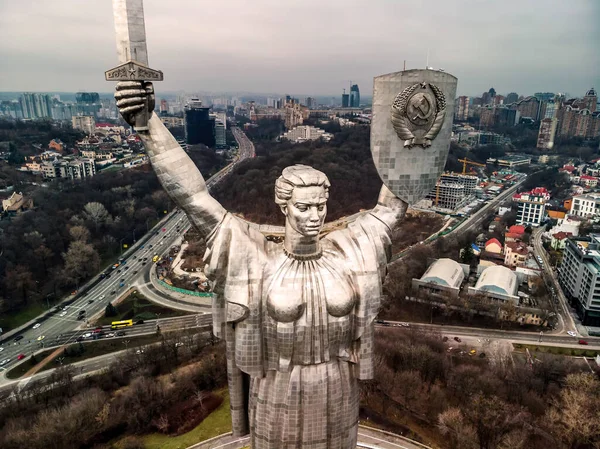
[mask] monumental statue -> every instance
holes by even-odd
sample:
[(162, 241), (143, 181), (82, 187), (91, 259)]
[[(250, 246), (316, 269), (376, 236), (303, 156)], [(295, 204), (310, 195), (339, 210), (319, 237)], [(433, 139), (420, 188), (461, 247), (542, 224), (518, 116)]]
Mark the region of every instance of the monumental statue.
[[(115, 97), (123, 118), (138, 130), (160, 183), (206, 240), (205, 272), (213, 288), (213, 332), (225, 340), (233, 429), (235, 436), (250, 433), (252, 449), (353, 449), (357, 442), (359, 402), (358, 380), (373, 378), (374, 321), (378, 311), (387, 264), (391, 255), (391, 233), (408, 208), (441, 172), (448, 150), (451, 119), (445, 110), (451, 110), (457, 79), (440, 71), (407, 71), (376, 78), (375, 85), (372, 149), (375, 161), (384, 182), (376, 206), (342, 229), (320, 237), (327, 211), (330, 182), (324, 173), (308, 166), (296, 165), (285, 168), (275, 184), (274, 198), (285, 218), (285, 240), (280, 244), (268, 241), (262, 234), (226, 210), (210, 194), (201, 173), (153, 111), (155, 103), (152, 83), (135, 79), (118, 83)], [(142, 0), (115, 0), (115, 4), (128, 3), (127, 13)]]

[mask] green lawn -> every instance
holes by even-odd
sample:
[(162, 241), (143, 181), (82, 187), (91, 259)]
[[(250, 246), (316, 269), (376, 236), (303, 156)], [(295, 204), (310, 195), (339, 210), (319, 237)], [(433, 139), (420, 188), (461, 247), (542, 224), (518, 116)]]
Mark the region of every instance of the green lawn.
[(34, 360), (31, 359), (31, 356), (26, 357), (26, 361), (19, 364), (6, 372), (6, 377), (9, 379), (17, 379), (21, 377), (31, 369), (55, 350), (55, 348), (51, 349), (47, 349), (36, 355)]
[(557, 355), (585, 357), (594, 357), (600, 353), (600, 351), (591, 349), (587, 349), (583, 346), (580, 348), (556, 347), (552, 346), (525, 344), (514, 343), (513, 345), (515, 349), (519, 350), (519, 349), (523, 350), (528, 349), (533, 354), (540, 352), (553, 354)]
[(147, 435), (142, 438), (146, 449), (183, 449), (198, 443), (225, 433), (231, 432), (231, 420), (229, 398), (229, 394), (227, 388), (215, 393), (222, 396), (224, 400), (220, 406), (214, 411), (195, 428), (189, 432), (180, 436), (172, 437), (158, 433)]
[(107, 325), (114, 321), (130, 319), (136, 320), (141, 319), (147, 320), (157, 318), (157, 314), (160, 314), (160, 318), (188, 315), (190, 313), (161, 306), (151, 302), (138, 292), (134, 291), (120, 303), (115, 306), (119, 315), (112, 317), (107, 317), (103, 316), (94, 323), (97, 325)]
[(40, 304), (34, 304), (29, 306), (25, 309), (16, 313), (1, 314), (0, 319), (0, 328), (2, 328), (4, 332), (14, 329), (35, 318), (46, 311), (48, 309), (46, 307)]

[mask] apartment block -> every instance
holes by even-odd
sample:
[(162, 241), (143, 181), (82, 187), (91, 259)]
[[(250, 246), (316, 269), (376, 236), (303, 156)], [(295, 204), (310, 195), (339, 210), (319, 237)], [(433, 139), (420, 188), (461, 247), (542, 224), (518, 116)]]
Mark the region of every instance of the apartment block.
[(569, 301), (576, 309), (584, 325), (589, 326), (600, 326), (600, 234), (591, 234), (587, 238), (567, 239), (558, 278), (563, 290)]

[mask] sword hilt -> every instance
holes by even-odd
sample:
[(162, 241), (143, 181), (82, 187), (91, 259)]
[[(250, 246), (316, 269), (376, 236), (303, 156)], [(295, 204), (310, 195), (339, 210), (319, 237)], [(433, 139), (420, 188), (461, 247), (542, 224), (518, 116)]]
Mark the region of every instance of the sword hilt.
[[(106, 81), (141, 81), (142, 83), (148, 81), (152, 82), (164, 80), (162, 71), (158, 71), (150, 68), (138, 62), (131, 60), (123, 64), (104, 73)], [(148, 122), (153, 111), (149, 110), (149, 101), (148, 96), (146, 96), (144, 109), (134, 115), (135, 118), (134, 131), (149, 131)]]

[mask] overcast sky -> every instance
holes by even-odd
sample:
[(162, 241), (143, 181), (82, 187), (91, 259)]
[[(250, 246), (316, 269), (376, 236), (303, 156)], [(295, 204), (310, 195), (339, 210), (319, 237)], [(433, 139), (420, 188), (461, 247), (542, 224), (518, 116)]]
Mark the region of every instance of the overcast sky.
[[(429, 64), (435, 68), (442, 68), (459, 78), (458, 94), (479, 95), (493, 86), (502, 95), (514, 90), (522, 95), (542, 91), (565, 92), (580, 97), (590, 87), (600, 88), (600, 0), (209, 0), (144, 0), (150, 67), (164, 71), (165, 81), (155, 88), (159, 91), (239, 91), (317, 95), (337, 95), (352, 81), (358, 83), (363, 95), (372, 95), (372, 77), (402, 69), (404, 59), (408, 68), (424, 68), (429, 49)], [(104, 71), (117, 65), (111, 0), (0, 0), (0, 91), (110, 91), (113, 87), (104, 80)]]

